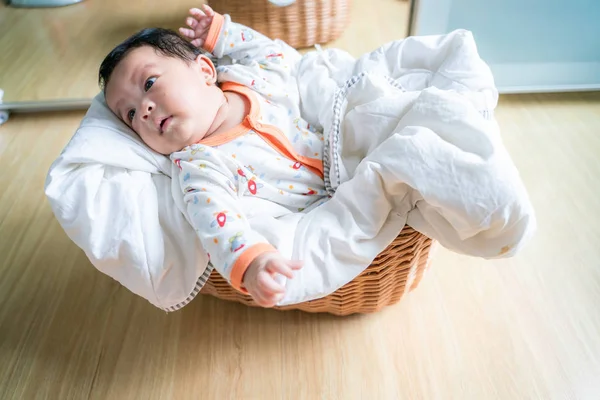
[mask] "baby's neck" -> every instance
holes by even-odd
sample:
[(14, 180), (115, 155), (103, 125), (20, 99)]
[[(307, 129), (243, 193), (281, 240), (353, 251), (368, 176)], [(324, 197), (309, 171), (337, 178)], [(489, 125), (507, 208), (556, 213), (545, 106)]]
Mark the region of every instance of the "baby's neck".
[(224, 92), (225, 102), (221, 107), (216, 118), (221, 120), (215, 130), (204, 138), (217, 135), (227, 132), (238, 125), (239, 125), (250, 112), (250, 105), (248, 100), (243, 96), (234, 92)]

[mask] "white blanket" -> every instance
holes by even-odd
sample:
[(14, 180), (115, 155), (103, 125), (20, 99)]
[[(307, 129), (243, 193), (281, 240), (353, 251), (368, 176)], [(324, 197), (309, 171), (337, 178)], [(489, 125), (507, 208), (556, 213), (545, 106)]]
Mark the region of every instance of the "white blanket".
[[(480, 60), (471, 33), (457, 30), (444, 36), (419, 37), (393, 42), (357, 60), (339, 50), (308, 53), (296, 67), (304, 118), (324, 130), (327, 144), (326, 178), (333, 196), (326, 204), (302, 214), (292, 214), (257, 203), (258, 214), (250, 218), (253, 228), (276, 241), (284, 253), (304, 260), (305, 266), (294, 280), (286, 282), (287, 292), (281, 304), (291, 304), (328, 295), (355, 277), (389, 244), (406, 223), (455, 251), (487, 258), (511, 256), (520, 249), (535, 228), (534, 213), (514, 165), (503, 146), (493, 115), (498, 96), (488, 67)], [(83, 249), (97, 268), (164, 310), (176, 310), (193, 299), (208, 275), (207, 260), (183, 214), (179, 187), (171, 192), (169, 159), (152, 152), (109, 112), (99, 94), (74, 137), (50, 171), (45, 189), (57, 218), (72, 240)]]

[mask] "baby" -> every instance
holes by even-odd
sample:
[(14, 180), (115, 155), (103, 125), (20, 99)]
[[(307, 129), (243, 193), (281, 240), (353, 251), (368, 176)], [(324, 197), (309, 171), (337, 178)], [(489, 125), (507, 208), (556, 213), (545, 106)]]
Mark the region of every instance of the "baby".
[[(99, 78), (109, 108), (132, 129), (153, 150), (169, 156), (178, 168), (180, 182), (189, 219), (213, 265), (236, 289), (249, 293), (260, 306), (272, 307), (284, 296), (285, 290), (278, 277), (282, 275), (290, 279), (303, 266), (300, 262), (287, 260), (261, 235), (251, 229), (248, 219), (253, 196), (273, 202), (273, 206), (296, 212), (316, 206), (326, 198), (322, 164), (323, 135), (308, 124), (300, 115), (300, 100), (293, 70), (299, 54), (283, 42), (271, 40), (247, 27), (231, 22), (229, 16), (216, 13), (205, 5), (204, 10), (192, 9), (186, 23), (189, 28), (180, 28), (180, 33), (192, 41), (184, 40), (174, 32), (162, 29), (145, 29), (129, 38), (110, 52), (101, 64)], [(217, 68), (203, 51), (211, 53), (217, 60)]]

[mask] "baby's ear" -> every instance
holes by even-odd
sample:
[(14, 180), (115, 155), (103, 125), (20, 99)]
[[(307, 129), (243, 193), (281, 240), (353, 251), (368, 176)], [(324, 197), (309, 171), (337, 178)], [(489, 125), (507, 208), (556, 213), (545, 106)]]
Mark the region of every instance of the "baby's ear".
[(213, 63), (209, 58), (204, 55), (198, 55), (195, 61), (199, 66), (201, 71), (206, 77), (208, 83), (213, 84), (216, 82), (217, 78), (216, 69)]

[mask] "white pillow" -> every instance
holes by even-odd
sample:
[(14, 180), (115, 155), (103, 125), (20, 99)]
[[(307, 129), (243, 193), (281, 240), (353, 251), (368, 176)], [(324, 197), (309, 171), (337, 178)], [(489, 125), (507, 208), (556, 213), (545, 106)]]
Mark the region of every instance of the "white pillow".
[(176, 310), (186, 304), (197, 294), (209, 275), (208, 260), (192, 228), (182, 213), (183, 205), (175, 203), (171, 190), (171, 172), (173, 165), (167, 157), (153, 151), (144, 144), (135, 133), (114, 115), (105, 104), (104, 97), (101, 92), (95, 98), (76, 132), (59, 157), (51, 167), (46, 180), (45, 191), (57, 219), (67, 234), (86, 254), (95, 267), (118, 281), (134, 293), (145, 298), (155, 306), (168, 311)]

